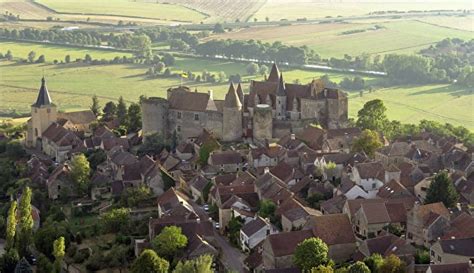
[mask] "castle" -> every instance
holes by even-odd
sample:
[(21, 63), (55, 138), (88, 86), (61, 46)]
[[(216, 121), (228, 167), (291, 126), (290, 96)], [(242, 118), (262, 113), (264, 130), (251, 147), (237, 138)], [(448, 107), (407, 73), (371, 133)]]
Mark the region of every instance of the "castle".
[(263, 81), (251, 81), (248, 94), (244, 94), (240, 83), (236, 86), (231, 83), (224, 100), (215, 100), (211, 91), (204, 93), (193, 92), (187, 87), (183, 86), (167, 89), (167, 99), (154, 97), (141, 100), (143, 131), (144, 136), (157, 133), (169, 138), (175, 131), (180, 138), (190, 138), (198, 136), (204, 128), (211, 132), (220, 139), (228, 142), (246, 140), (262, 141), (274, 138), (279, 138), (290, 133), (297, 133), (310, 124), (317, 123), (326, 128), (337, 128), (344, 127), (348, 119), (348, 102), (346, 94), (339, 90), (325, 87), (321, 81), (315, 80), (306, 85), (286, 83), (276, 64), (274, 64), (268, 77)]

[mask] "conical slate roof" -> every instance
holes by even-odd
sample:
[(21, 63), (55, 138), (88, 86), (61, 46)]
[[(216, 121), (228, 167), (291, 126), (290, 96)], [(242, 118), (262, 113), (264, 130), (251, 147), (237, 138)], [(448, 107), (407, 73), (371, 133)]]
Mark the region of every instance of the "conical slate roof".
[(279, 84), (277, 88), (276, 95), (279, 96), (286, 96), (285, 86), (283, 78), (283, 76), (281, 73), (280, 76)]
[(272, 66), (271, 71), (268, 78), (268, 81), (273, 82), (277, 82), (279, 81), (279, 77), (280, 73), (278, 68), (275, 62)]
[(51, 96), (50, 98), (49, 92), (46, 86), (45, 79), (43, 76), (42, 81), (42, 82), (37, 99), (34, 105), (32, 106), (40, 107), (46, 105), (51, 105), (52, 103)]
[(243, 102), (244, 96), (242, 88), (240, 83), (238, 83), (237, 90), (236, 89), (237, 95), (238, 95), (241, 102)]
[(236, 107), (241, 107), (242, 105), (241, 103), (238, 95), (233, 84), (234, 83), (231, 83), (229, 89), (229, 90), (225, 97), (224, 106), (225, 107), (231, 108)]

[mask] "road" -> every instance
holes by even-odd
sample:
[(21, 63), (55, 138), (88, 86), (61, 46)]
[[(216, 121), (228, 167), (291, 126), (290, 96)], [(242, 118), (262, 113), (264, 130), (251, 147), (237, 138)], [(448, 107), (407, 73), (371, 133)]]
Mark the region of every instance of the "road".
[[(245, 272), (243, 265), (243, 261), (247, 257), (232, 245), (229, 242), (225, 236), (221, 235), (215, 228), (214, 230), (215, 243), (221, 255), (221, 261), (228, 270), (232, 270), (238, 272)], [(201, 219), (208, 219), (209, 216), (202, 207), (197, 204), (189, 198), (186, 200), (192, 205), (194, 209)]]

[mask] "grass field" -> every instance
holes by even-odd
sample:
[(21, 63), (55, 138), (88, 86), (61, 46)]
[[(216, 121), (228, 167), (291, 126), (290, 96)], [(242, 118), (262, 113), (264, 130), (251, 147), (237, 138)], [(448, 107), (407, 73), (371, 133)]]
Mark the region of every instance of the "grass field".
[(425, 10), (445, 10), (472, 9), (472, 2), (469, 0), (454, 0), (450, 1), (424, 0), (419, 1), (397, 0), (343, 0), (339, 1), (319, 0), (268, 0), (259, 10), (254, 16), (259, 20), (264, 20), (267, 16), (272, 20), (278, 20), (283, 19), (294, 20), (300, 18), (316, 19), (330, 16), (334, 17), (341, 16), (357, 16), (364, 15), (370, 12), (377, 11), (398, 10), (396, 11)]
[(79, 1), (75, 0), (35, 0), (38, 2), (60, 13), (102, 14), (122, 16), (139, 17), (175, 21), (199, 22), (207, 17), (203, 14), (188, 8), (178, 5), (166, 4), (147, 2), (141, 2), (126, 0), (83, 0)]
[(76, 47), (69, 47), (45, 44), (13, 42), (4, 40), (0, 40), (0, 47), (3, 54), (10, 50), (15, 58), (21, 58), (26, 59), (30, 51), (34, 51), (37, 59), (41, 55), (45, 55), (46, 61), (48, 62), (52, 62), (56, 59), (59, 61), (64, 60), (66, 55), (70, 55), (72, 60), (79, 58), (83, 58), (87, 53), (94, 59), (105, 59), (110, 60), (117, 56), (131, 56), (131, 53), (124, 52), (82, 48)]
[(425, 17), (421, 18), (418, 20), (428, 23), (436, 25), (455, 29), (466, 30), (473, 32), (474, 32), (474, 15), (471, 15), (467, 16), (447, 16)]
[(423, 119), (433, 120), (455, 124), (464, 126), (474, 131), (474, 93), (470, 90), (447, 85), (428, 85), (426, 86), (410, 86), (396, 87), (381, 89), (371, 93), (364, 93), (363, 97), (360, 97), (359, 93), (352, 93), (349, 97), (349, 114), (354, 117), (365, 102), (377, 98), (383, 100), (387, 110), (388, 118), (398, 120), (405, 123), (416, 123)]
[[(286, 44), (298, 46), (306, 45), (314, 50), (324, 58), (333, 57), (342, 57), (345, 53), (354, 56), (364, 53), (375, 54), (398, 53), (415, 53), (421, 49), (448, 37), (466, 39), (472, 39), (474, 32), (463, 30), (451, 29), (413, 20), (405, 20), (401, 21), (393, 21), (381, 23), (364, 24), (352, 23), (343, 23), (308, 25), (299, 25), (249, 28), (210, 37), (220, 39), (240, 39), (244, 40), (253, 39), (259, 39), (271, 42), (276, 41), (280, 41)], [(345, 31), (363, 29), (370, 29), (376, 25), (385, 27), (377, 30), (369, 30), (365, 32), (344, 35), (340, 34)]]

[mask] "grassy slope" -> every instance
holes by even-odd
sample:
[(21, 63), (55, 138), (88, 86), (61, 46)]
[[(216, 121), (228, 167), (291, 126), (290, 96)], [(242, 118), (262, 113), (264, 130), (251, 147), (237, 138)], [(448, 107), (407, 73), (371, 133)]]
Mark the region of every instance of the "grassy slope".
[(75, 13), (94, 14), (103, 14), (125, 16), (142, 17), (158, 19), (172, 20), (189, 21), (198, 22), (201, 20), (205, 19), (205, 15), (182, 6), (176, 5), (152, 3), (140, 2), (124, 0), (83, 0), (79, 1), (75, 0), (38, 0), (38, 2), (49, 7), (59, 12)]
[(456, 0), (443, 2), (434, 0), (411, 1), (381, 0), (377, 1), (357, 0), (332, 1), (310, 0), (268, 0), (264, 6), (253, 16), (259, 20), (264, 20), (266, 16), (272, 20), (305, 18), (312, 19), (323, 18), (327, 16), (337, 17), (338, 16), (357, 16), (364, 15), (372, 11), (391, 10), (407, 11), (412, 10), (437, 10), (472, 9), (472, 2), (468, 0)]
[[(261, 39), (267, 41), (281, 41), (287, 44), (299, 46), (306, 45), (313, 49), (323, 57), (342, 57), (345, 53), (354, 56), (365, 52), (371, 54), (398, 53), (415, 53), (420, 49), (448, 37), (454, 38), (471, 39), (474, 34), (469, 31), (452, 29), (436, 26), (421, 22), (404, 20), (405, 21), (395, 21), (383, 23), (359, 24), (352, 23), (346, 24), (299, 25), (275, 27), (252, 28), (241, 30), (237, 32), (228, 33), (214, 37), (220, 39), (230, 38), (233, 39)], [(346, 35), (341, 35), (341, 32), (359, 29), (367, 29), (372, 27), (377, 24), (386, 28), (361, 33), (357, 33)]]
[(64, 60), (66, 55), (71, 55), (71, 60), (75, 60), (77, 58), (84, 58), (85, 54), (90, 54), (93, 59), (101, 59), (103, 58), (108, 60), (112, 59), (117, 56), (131, 56), (130, 53), (123, 52), (94, 49), (89, 49), (72, 47), (68, 47), (45, 44), (11, 42), (11, 41), (0, 40), (0, 47), (3, 54), (10, 50), (15, 58), (21, 58), (26, 59), (30, 51), (35, 51), (37, 58), (41, 55), (45, 55), (47, 62), (52, 62), (55, 58), (59, 61)]

